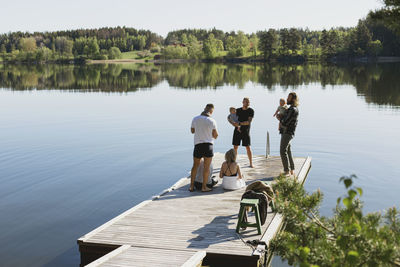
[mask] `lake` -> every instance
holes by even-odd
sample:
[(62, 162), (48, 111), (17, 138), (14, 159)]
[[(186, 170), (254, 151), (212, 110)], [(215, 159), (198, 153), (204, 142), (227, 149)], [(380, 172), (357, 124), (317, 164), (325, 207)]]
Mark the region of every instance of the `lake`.
[[(1, 266), (75, 266), (79, 264), (78, 238), (131, 207), (167, 188), (180, 178), (188, 175), (192, 160), (193, 137), (190, 133), (191, 118), (200, 113), (207, 102), (215, 105), (214, 117), (217, 121), (220, 135), (215, 144), (215, 151), (224, 152), (231, 148), (232, 127), (226, 120), (230, 106), (240, 107), (243, 97), (249, 97), (255, 114), (251, 130), (253, 154), (265, 154), (266, 133), (270, 133), (272, 155), (279, 155), (279, 143), (278, 124), (273, 115), (281, 98), (294, 90), (300, 97), (300, 114), (298, 128), (292, 146), (294, 156), (311, 156), (314, 160), (305, 186), (310, 192), (319, 188), (325, 193), (321, 211), (322, 215), (330, 215), (338, 197), (344, 194), (344, 186), (338, 182), (341, 176), (354, 174), (358, 176), (356, 184), (364, 189), (365, 212), (377, 211), (399, 204), (400, 170), (398, 154), (400, 150), (400, 63), (382, 64), (326, 65), (315, 64), (293, 65), (149, 64), (120, 64), (75, 66), (67, 65), (0, 65), (0, 226)], [(245, 153), (244, 148), (240, 148), (239, 153)]]

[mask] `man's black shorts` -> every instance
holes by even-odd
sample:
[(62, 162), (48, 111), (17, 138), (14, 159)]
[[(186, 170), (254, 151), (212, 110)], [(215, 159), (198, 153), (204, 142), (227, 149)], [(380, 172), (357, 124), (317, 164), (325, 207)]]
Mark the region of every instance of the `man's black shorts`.
[(241, 142), (242, 144), (242, 146), (250, 146), (251, 144), (249, 130), (245, 129), (241, 130), (241, 132), (237, 131), (236, 127), (234, 130), (232, 144), (235, 146), (239, 146)]
[(212, 157), (214, 156), (213, 149), (213, 144), (209, 143), (201, 143), (194, 146), (193, 157), (198, 158), (208, 157)]

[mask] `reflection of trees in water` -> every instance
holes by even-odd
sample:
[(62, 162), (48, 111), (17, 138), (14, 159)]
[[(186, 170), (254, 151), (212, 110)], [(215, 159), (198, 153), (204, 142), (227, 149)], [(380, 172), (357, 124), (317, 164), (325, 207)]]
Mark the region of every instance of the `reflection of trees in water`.
[(230, 64), (214, 64), (189, 63), (185, 64), (165, 64), (161, 65), (145, 64), (114, 64), (74, 66), (70, 65), (10, 65), (0, 66), (0, 87), (17, 90), (44, 89), (62, 89), (86, 91), (102, 91), (113, 92), (134, 91), (140, 88), (151, 88), (164, 80), (168, 81), (169, 85), (176, 88), (191, 89), (218, 88), (224, 85), (230, 85), (244, 88), (248, 82), (260, 83), (270, 90), (274, 90), (278, 86), (288, 89), (293, 90), (298, 86), (319, 82), (322, 86), (351, 84), (356, 88), (357, 94), (364, 97), (367, 103), (374, 103), (380, 105), (388, 105), (400, 107), (400, 86), (397, 80), (400, 74), (400, 64), (394, 63), (371, 65), (358, 64), (354, 65), (324, 65), (318, 64), (292, 65), (272, 64), (268, 65)]
[(109, 65), (86, 65), (82, 66), (66, 65), (35, 65), (31, 66), (21, 65), (8, 65), (0, 67), (0, 87), (9, 88), (16, 90), (30, 90), (35, 89), (40, 90), (44, 89), (48, 90), (57, 89), (77, 90), (82, 91), (103, 91), (112, 92), (135, 91), (139, 88), (150, 88), (158, 84), (161, 80), (161, 75), (159, 70), (152, 65), (130, 65), (126, 67), (122, 65), (111, 64)]
[(400, 64), (386, 64), (378, 67), (376, 66), (368, 66), (363, 69), (357, 69), (357, 73), (351, 76), (356, 80), (353, 84), (354, 84), (357, 90), (357, 94), (365, 97), (365, 101), (369, 103), (381, 105), (390, 105), (400, 107), (400, 85), (399, 81), (400, 71)]

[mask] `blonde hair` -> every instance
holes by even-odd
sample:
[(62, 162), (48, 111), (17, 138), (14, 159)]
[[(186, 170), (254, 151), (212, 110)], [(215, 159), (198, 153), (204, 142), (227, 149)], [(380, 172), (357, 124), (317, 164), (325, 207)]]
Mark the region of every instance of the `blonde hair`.
[(235, 107), (231, 107), (230, 106), (229, 111), (235, 110), (236, 112), (236, 108)]
[(283, 103), (286, 103), (286, 100), (284, 98), (280, 98), (280, 102), (283, 101)]
[(236, 162), (236, 159), (237, 155), (235, 150), (233, 149), (228, 150), (225, 154), (225, 159), (228, 164), (231, 163)]

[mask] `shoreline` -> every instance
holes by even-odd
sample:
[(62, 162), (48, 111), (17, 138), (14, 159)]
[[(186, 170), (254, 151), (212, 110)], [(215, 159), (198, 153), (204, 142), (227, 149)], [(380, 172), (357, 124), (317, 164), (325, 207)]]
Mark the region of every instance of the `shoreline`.
[(109, 64), (141, 64), (145, 63), (162, 64), (168, 64), (175, 63), (173, 64), (192, 63), (208, 63), (231, 64), (242, 64), (263, 63), (268, 64), (272, 63), (291, 64), (324, 63), (364, 63), (393, 63), (400, 62), (400, 57), (391, 56), (393, 57), (380, 57), (340, 58), (333, 58), (329, 60), (280, 60), (276, 59), (272, 60), (265, 60), (261, 58), (227, 58), (205, 59), (127, 59), (93, 60), (87, 60), (83, 62), (77, 62), (73, 60), (68, 60), (64, 62), (51, 61), (37, 62), (9, 61), (0, 61), (0, 64), (4, 65), (9, 64), (24, 64), (28, 65), (47, 64), (59, 64), (82, 65)]

